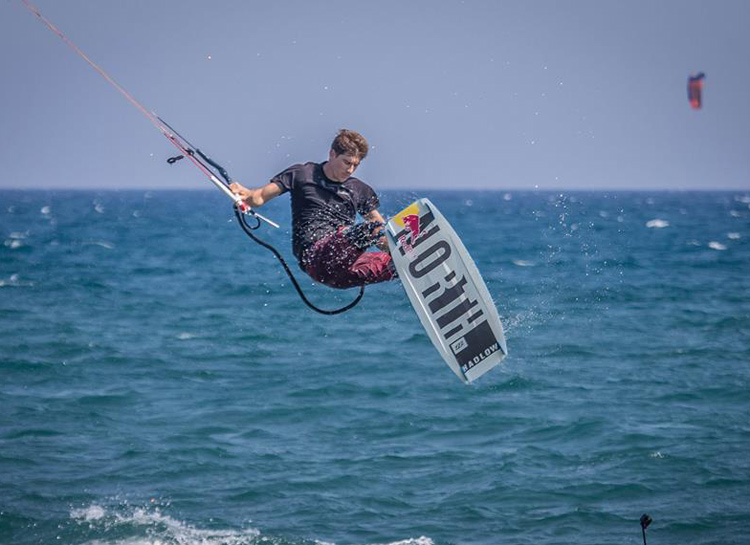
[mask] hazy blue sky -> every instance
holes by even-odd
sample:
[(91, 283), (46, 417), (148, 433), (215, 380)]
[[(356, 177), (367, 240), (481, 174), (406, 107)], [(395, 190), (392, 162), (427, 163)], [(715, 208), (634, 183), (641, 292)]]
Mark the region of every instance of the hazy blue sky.
[[(234, 178), (255, 186), (292, 163), (324, 159), (335, 130), (345, 126), (362, 132), (374, 148), (357, 174), (378, 189), (409, 188), (584, 189), (592, 188), (657, 189), (750, 188), (750, 2), (743, 0), (546, 1), (398, 0), (344, 1), (36, 0), (35, 5), (87, 54), (139, 100), (228, 167)], [(194, 167), (164, 163), (174, 149), (147, 120), (16, 0), (0, 2), (0, 54), (2, 115), (0, 121), (1, 188), (98, 187), (211, 188)], [(696, 71), (705, 71), (704, 110), (691, 111), (686, 98), (686, 77)]]

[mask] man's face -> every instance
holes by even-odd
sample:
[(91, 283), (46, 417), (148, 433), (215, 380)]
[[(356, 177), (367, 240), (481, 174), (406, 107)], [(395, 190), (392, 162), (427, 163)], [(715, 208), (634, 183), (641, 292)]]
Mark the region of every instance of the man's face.
[(357, 156), (345, 153), (337, 155), (332, 149), (329, 153), (328, 170), (328, 177), (334, 181), (339, 182), (343, 182), (351, 176), (359, 165), (360, 160)]

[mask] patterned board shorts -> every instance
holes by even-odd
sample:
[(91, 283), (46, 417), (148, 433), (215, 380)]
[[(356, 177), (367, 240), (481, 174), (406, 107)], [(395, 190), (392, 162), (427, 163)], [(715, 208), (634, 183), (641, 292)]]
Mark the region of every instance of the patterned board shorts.
[(390, 254), (379, 251), (366, 251), (374, 244), (375, 238), (362, 233), (382, 224), (364, 223), (352, 228), (340, 227), (337, 231), (326, 236), (319, 240), (305, 252), (303, 270), (316, 281), (333, 288), (343, 289), (391, 280), (395, 277), (395, 271)]

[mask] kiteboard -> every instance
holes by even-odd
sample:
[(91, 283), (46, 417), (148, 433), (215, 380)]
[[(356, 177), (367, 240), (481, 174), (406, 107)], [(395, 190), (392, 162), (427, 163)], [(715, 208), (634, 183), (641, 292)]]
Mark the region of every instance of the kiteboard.
[(492, 298), (475, 264), (457, 234), (437, 208), (427, 199), (419, 199), (390, 219), (386, 228), (386, 236), (395, 268), (412, 305), (433, 344), (452, 371), (465, 383), (472, 382), (500, 363), (507, 353), (504, 331)]

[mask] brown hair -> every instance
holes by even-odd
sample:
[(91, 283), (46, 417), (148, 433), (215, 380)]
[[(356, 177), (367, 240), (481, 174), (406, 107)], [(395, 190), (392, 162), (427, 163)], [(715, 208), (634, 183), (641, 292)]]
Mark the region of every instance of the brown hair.
[(364, 137), (357, 132), (347, 129), (340, 129), (337, 135), (331, 144), (331, 148), (337, 156), (343, 153), (355, 156), (362, 160), (367, 156), (369, 148), (368, 143)]

